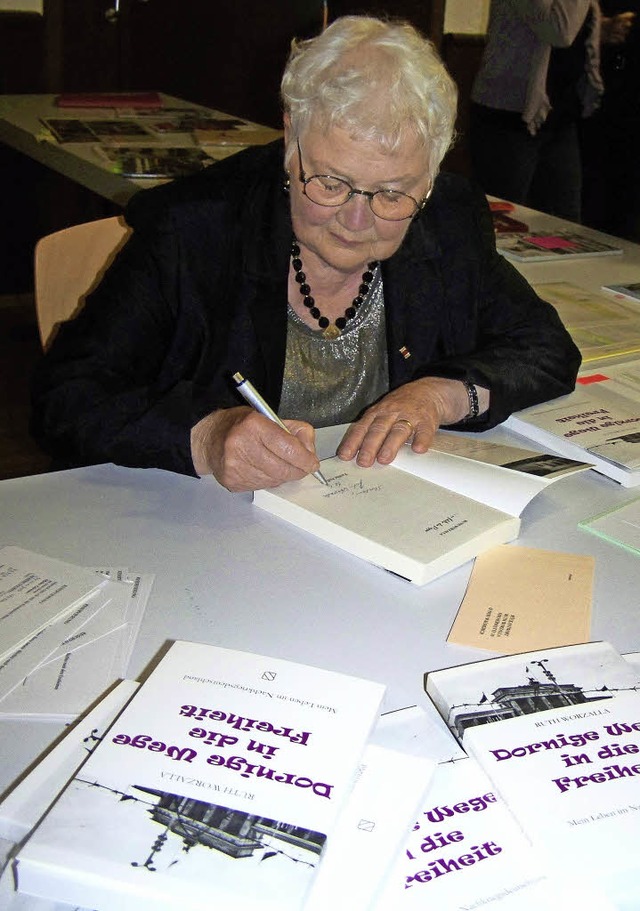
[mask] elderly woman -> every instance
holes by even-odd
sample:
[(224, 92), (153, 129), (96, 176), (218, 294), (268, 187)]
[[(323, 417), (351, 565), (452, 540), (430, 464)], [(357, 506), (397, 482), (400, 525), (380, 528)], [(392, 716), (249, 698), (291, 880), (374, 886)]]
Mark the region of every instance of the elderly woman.
[(599, 65), (600, 11), (599, 0), (491, 0), (486, 46), (472, 90), (469, 139), (474, 177), (486, 192), (577, 222), (581, 221), (581, 194), (582, 172), (579, 128), (581, 121), (597, 108), (603, 89)]
[[(125, 213), (134, 233), (78, 317), (62, 327), (34, 382), (34, 431), (59, 466), (106, 461), (215, 477), (233, 491), (274, 486), (318, 470), (313, 427), (350, 423), (337, 454), (364, 466), (391, 462), (404, 443), (424, 453), (439, 426), (484, 430), (504, 420), (513, 411), (572, 390), (580, 357), (556, 315), (496, 251), (486, 199), (462, 179), (437, 173), (454, 131), (455, 88), (433, 48), (410, 25), (346, 16), (315, 38), (294, 47), (282, 81), (285, 141), (237, 154), (191, 178), (135, 195)], [(249, 378), (286, 422), (290, 434), (243, 403), (231, 378), (236, 371)]]

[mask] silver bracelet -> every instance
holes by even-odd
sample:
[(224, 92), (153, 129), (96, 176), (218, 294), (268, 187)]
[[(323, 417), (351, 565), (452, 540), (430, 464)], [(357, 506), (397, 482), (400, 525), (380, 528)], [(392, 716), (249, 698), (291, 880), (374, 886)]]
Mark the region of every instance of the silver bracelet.
[(465, 420), (469, 420), (477, 417), (480, 413), (478, 393), (475, 385), (467, 380), (462, 380), (462, 381), (467, 393), (469, 404), (469, 410), (466, 416)]

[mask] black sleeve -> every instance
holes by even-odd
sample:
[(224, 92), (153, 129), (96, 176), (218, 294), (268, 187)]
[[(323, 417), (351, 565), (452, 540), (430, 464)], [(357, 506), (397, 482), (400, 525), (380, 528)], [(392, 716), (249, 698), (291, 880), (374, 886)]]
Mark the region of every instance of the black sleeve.
[[(573, 391), (581, 359), (580, 353), (561, 321), (554, 307), (540, 298), (516, 268), (497, 251), (492, 219), (485, 196), (476, 188), (471, 189), (471, 203), (464, 217), (458, 217), (455, 231), (466, 231), (466, 245), (461, 235), (452, 234), (451, 244), (458, 250), (466, 248), (474, 259), (474, 288), (465, 287), (464, 301), (454, 293), (450, 308), (460, 311), (459, 335), (464, 338), (463, 348), (431, 365), (427, 373), (458, 379), (466, 379), (488, 388), (491, 393), (490, 409), (485, 415), (464, 424), (465, 429), (484, 430), (501, 423), (513, 412)], [(456, 273), (456, 253), (449, 258), (449, 271)], [(459, 271), (465, 271), (461, 261)], [(456, 279), (452, 277), (451, 281), (454, 288)]]

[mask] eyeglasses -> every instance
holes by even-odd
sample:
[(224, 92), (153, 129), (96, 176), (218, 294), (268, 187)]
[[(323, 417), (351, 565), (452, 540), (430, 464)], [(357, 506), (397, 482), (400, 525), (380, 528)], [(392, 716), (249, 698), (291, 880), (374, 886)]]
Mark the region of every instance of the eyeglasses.
[(340, 207), (357, 194), (366, 197), (373, 214), (382, 219), (392, 221), (401, 221), (412, 217), (425, 206), (430, 194), (430, 190), (420, 202), (408, 194), (396, 190), (382, 189), (374, 192), (354, 188), (346, 181), (332, 175), (314, 175), (306, 177), (303, 169), (300, 144), (298, 140), (297, 145), (300, 171), (299, 179), (303, 186), (303, 192), (312, 202), (325, 207)]

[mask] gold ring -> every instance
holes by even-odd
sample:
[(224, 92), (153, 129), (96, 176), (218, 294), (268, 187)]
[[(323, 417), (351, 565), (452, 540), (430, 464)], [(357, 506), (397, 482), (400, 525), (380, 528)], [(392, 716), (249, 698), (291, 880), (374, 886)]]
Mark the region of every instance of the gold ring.
[(397, 419), (395, 424), (406, 424), (409, 429), (409, 435), (412, 436), (414, 435), (415, 431), (414, 425), (410, 421), (406, 419)]

